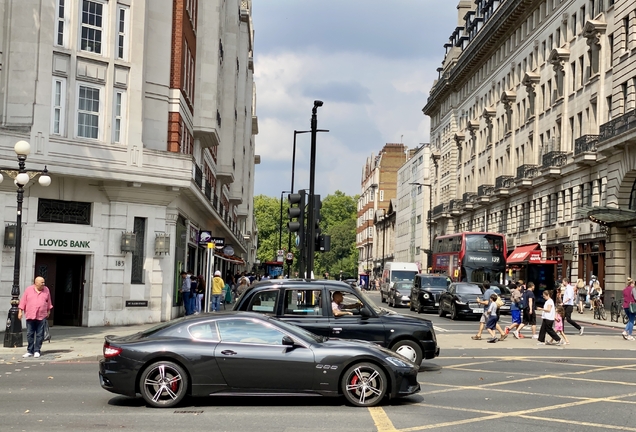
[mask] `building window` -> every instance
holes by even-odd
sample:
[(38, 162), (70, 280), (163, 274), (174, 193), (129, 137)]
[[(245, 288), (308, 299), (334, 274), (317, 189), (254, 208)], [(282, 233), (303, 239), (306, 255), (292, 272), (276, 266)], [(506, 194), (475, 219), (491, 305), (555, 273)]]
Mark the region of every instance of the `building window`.
[(118, 6), (117, 15), (117, 58), (125, 60), (128, 58), (129, 25), (129, 8), (121, 6)]
[(65, 0), (57, 0), (56, 11), (56, 39), (55, 44), (58, 46), (66, 46), (66, 39), (65, 35), (66, 23), (66, 13)]
[(80, 44), (81, 50), (91, 52), (98, 54), (102, 54), (103, 22), (103, 4), (99, 2), (87, 0), (83, 0), (82, 7), (82, 13), (81, 36)]
[(66, 79), (57, 77), (53, 79), (52, 104), (52, 118), (51, 133), (55, 135), (64, 135), (65, 115), (66, 89)]
[(134, 217), (134, 223), (133, 230), (136, 236), (135, 248), (132, 254), (131, 277), (131, 284), (143, 284), (145, 253), (145, 242), (146, 222), (146, 218)]
[(113, 112), (113, 143), (121, 143), (122, 139), (125, 134), (125, 129), (124, 131), (125, 123), (126, 101), (126, 96), (125, 92), (120, 90), (116, 90), (115, 92)]
[(37, 222), (63, 223), (68, 224), (91, 225), (91, 203), (83, 202), (65, 201), (39, 198), (38, 205)]
[(185, 122), (181, 121), (181, 141), (180, 145), (181, 153), (186, 154), (193, 154), (193, 138), (186, 126)]
[(380, 190), (379, 196), (379, 200), (382, 201), (384, 201), (384, 190)]
[(100, 89), (81, 85), (79, 86), (78, 105), (78, 126), (77, 133), (78, 137), (97, 139), (99, 138), (100, 95)]
[(184, 49), (183, 66), (182, 89), (185, 95), (191, 103), (194, 101), (194, 84), (195, 70), (194, 57), (187, 42), (184, 39)]
[(188, 13), (193, 29), (196, 30), (197, 22), (197, 16), (198, 0), (187, 0), (186, 3), (186, 9)]

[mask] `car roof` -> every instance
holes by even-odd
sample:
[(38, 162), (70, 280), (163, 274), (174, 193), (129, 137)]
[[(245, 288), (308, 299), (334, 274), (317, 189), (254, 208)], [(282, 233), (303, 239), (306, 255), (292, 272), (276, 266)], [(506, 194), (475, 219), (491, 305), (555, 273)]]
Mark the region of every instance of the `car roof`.
[(283, 288), (287, 286), (304, 286), (308, 289), (315, 285), (315, 289), (320, 289), (324, 286), (338, 290), (347, 289), (352, 289), (351, 286), (343, 281), (330, 280), (326, 279), (302, 279), (277, 279), (260, 281), (251, 285), (247, 288), (246, 292), (256, 289), (271, 288)]

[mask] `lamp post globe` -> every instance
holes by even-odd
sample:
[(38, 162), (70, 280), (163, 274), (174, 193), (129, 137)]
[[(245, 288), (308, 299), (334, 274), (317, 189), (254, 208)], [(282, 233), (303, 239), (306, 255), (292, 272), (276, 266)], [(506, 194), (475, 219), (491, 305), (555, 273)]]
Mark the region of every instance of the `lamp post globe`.
[(39, 184), (44, 187), (46, 187), (50, 185), (51, 183), (51, 177), (49, 176), (47, 171), (45, 167), (45, 169), (44, 172), (40, 176), (38, 180)]
[(22, 185), (23, 186), (27, 184), (29, 182), (30, 178), (29, 174), (25, 173), (19, 173), (16, 177), (16, 179), (15, 180), (18, 185)]
[(28, 156), (30, 153), (30, 145), (27, 141), (21, 140), (16, 143), (14, 147), (14, 150), (17, 155)]

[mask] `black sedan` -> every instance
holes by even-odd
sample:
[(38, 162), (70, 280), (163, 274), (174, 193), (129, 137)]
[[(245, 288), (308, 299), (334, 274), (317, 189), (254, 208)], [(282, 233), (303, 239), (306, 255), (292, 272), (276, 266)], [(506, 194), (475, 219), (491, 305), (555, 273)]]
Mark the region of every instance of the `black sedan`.
[(410, 310), (422, 313), (425, 311), (434, 312), (438, 311), (439, 305), (439, 299), (442, 293), (447, 290), (450, 282), (446, 276), (433, 274), (417, 274), (412, 284), (410, 296), (411, 300), (410, 306)]
[(451, 319), (455, 320), (461, 317), (479, 317), (483, 312), (484, 306), (476, 302), (478, 297), (483, 299), (483, 294), (482, 289), (479, 285), (471, 283), (453, 283), (440, 295), (439, 304), (439, 316), (442, 317), (449, 313)]
[(367, 342), (330, 339), (315, 335), (300, 328), (260, 314), (229, 311), (179, 319), (159, 325), (146, 331), (123, 337), (106, 336), (103, 350), (104, 358), (100, 361), (99, 376), (102, 387), (110, 392), (135, 397), (139, 392), (148, 405), (155, 407), (172, 407), (180, 403), (185, 396), (280, 395), (300, 395), (343, 396), (353, 405), (367, 407), (376, 405), (384, 399), (411, 395), (421, 389), (417, 380), (418, 366), (396, 353)]
[[(326, 280), (295, 280), (275, 279), (277, 280), (262, 281), (249, 287), (235, 303), (234, 310), (264, 313), (278, 318), (283, 321), (296, 325), (320, 336), (362, 340), (376, 343), (400, 354), (418, 365), (425, 359), (432, 359), (440, 354), (433, 325), (430, 320), (417, 317), (398, 314), (390, 310), (378, 307), (364, 292), (353, 288), (343, 282)], [(342, 295), (342, 302), (336, 306), (347, 313), (337, 316), (333, 313), (336, 292)]]

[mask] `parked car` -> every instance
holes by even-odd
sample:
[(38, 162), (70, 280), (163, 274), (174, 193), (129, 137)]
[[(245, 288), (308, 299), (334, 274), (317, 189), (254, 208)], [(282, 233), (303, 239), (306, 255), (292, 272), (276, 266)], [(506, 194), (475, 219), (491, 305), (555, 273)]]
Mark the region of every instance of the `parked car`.
[(388, 305), (395, 308), (398, 306), (408, 307), (410, 304), (410, 294), (413, 283), (406, 281), (400, 282), (395, 282), (390, 289), (388, 294), (387, 301)]
[(446, 290), (450, 283), (450, 279), (446, 276), (434, 274), (417, 274), (411, 288), (410, 299), (411, 297), (410, 310), (419, 312), (430, 311), (436, 312), (439, 308), (439, 299), (442, 293)]
[[(432, 322), (418, 317), (401, 315), (375, 305), (365, 292), (355, 289), (343, 282), (326, 280), (279, 280), (263, 281), (249, 287), (234, 305), (234, 310), (259, 312), (277, 317), (283, 321), (299, 326), (317, 335), (332, 338), (356, 339), (373, 342), (398, 353), (417, 364), (424, 359), (430, 359), (440, 355)], [(332, 309), (332, 295), (336, 292), (341, 292), (344, 297), (342, 305), (354, 315), (334, 316)]]
[(484, 306), (476, 302), (478, 297), (483, 299), (483, 289), (477, 284), (463, 282), (451, 283), (446, 290), (440, 295), (438, 311), (440, 318), (449, 313), (451, 319), (455, 320), (461, 317), (479, 317), (483, 312)]
[(420, 386), (417, 380), (418, 366), (395, 353), (370, 343), (340, 340), (317, 336), (300, 328), (260, 314), (229, 311), (179, 319), (162, 324), (146, 331), (123, 337), (106, 336), (103, 351), (104, 357), (99, 364), (100, 385), (108, 391), (134, 397), (139, 392), (149, 406), (167, 408), (176, 406), (188, 394), (194, 396), (268, 395), (302, 395), (343, 396), (353, 405), (367, 407), (377, 405), (387, 396), (391, 398), (410, 395), (419, 391)]

